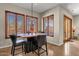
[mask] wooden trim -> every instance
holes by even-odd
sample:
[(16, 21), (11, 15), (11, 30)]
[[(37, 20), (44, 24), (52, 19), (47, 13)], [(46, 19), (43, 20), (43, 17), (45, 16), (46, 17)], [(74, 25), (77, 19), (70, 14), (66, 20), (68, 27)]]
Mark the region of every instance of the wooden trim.
[(7, 38), (7, 14), (5, 10), (5, 38)]
[(25, 34), (27, 31), (27, 15), (25, 18)]
[(26, 16), (23, 14), (19, 13), (6, 10), (5, 11), (5, 12), (10, 13), (21, 15)]
[(70, 20), (73, 20), (71, 18), (65, 15), (63, 16), (67, 18)]
[[(69, 39), (73, 38), (72, 37), (72, 19), (65, 15), (64, 16), (64, 23), (66, 18), (69, 20), (70, 20), (70, 28), (71, 26), (70, 31), (70, 38)], [(64, 25), (64, 33), (65, 31), (65, 23)], [(64, 36), (65, 37), (65, 33)], [(65, 40), (65, 38), (63, 39)], [(70, 40), (66, 40), (68, 41)], [(65, 41), (63, 41), (65, 42), (67, 41)]]
[(49, 17), (47, 17), (48, 21), (48, 37), (49, 35)]
[(50, 15), (48, 16), (43, 17), (43, 18), (53, 16), (55, 15)]
[(15, 29), (17, 35), (17, 14), (15, 17)]
[(26, 22), (25, 21), (26, 17), (24, 15), (24, 33), (26, 33), (25, 30), (26, 32), (25, 28)]
[(43, 19), (43, 25), (42, 23), (43, 27), (43, 33), (44, 31), (44, 16)]
[[(53, 26), (54, 24), (54, 14), (53, 16)], [(53, 27), (53, 33), (54, 31), (54, 25)], [(54, 33), (53, 36), (54, 38)]]
[(38, 31), (38, 18), (36, 18), (37, 20), (37, 33)]

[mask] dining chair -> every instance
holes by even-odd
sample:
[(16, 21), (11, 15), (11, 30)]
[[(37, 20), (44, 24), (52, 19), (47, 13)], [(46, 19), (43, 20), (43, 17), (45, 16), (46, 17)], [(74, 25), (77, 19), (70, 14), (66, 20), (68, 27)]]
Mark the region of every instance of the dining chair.
[[(35, 47), (36, 45), (37, 49), (37, 53), (36, 51), (34, 51), (39, 57), (42, 53), (46, 52), (46, 55), (48, 55), (47, 44), (47, 42), (46, 35), (38, 35), (34, 41), (33, 43)], [(45, 46), (45, 49), (42, 47)], [(41, 52), (39, 51), (44, 50)]]
[(10, 36), (12, 43), (11, 53), (14, 57), (15, 51), (16, 50), (21, 49), (19, 48), (16, 49), (16, 47), (22, 46), (22, 53), (24, 49), (23, 45), (27, 43), (27, 41), (22, 39), (18, 40), (17, 41), (17, 36), (15, 35), (10, 35)]
[(43, 31), (39, 32), (42, 33), (46, 33)]
[(25, 44), (24, 48), (25, 46), (25, 54), (28, 53), (32, 52), (33, 54), (35, 49), (36, 51), (37, 47), (33, 45), (33, 43), (34, 37), (29, 37), (31, 38), (27, 38), (27, 44)]

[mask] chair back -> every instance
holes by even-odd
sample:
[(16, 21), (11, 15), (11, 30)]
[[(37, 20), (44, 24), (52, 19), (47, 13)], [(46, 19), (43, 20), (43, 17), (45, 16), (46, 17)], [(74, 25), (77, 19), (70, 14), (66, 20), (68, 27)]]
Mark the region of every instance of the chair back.
[(41, 32), (39, 33), (46, 33), (43, 31)]
[(36, 39), (36, 44), (40, 47), (43, 45), (47, 44), (46, 35), (38, 35)]
[(17, 36), (15, 35), (10, 35), (11, 40), (13, 45), (16, 45)]
[(32, 32), (27, 31), (29, 32), (25, 32), (29, 34), (30, 33)]

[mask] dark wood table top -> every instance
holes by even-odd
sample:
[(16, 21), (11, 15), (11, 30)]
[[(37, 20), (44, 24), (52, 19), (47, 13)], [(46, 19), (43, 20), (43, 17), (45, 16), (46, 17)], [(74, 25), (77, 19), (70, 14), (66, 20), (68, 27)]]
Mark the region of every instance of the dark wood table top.
[(44, 33), (28, 33), (30, 34), (26, 33), (24, 34), (17, 34), (18, 37), (26, 38), (35, 37), (39, 35), (47, 35)]

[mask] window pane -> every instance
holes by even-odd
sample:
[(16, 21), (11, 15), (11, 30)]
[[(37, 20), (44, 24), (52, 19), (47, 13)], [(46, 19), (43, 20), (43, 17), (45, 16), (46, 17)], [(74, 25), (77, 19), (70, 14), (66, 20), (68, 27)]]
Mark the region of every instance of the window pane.
[(23, 20), (24, 22), (24, 16), (20, 15), (17, 15), (17, 33), (24, 33), (24, 25)]
[(49, 27), (48, 22), (48, 18), (46, 18), (48, 17), (44, 18), (44, 31), (48, 36), (48, 29), (49, 31), (48, 25)]
[(49, 16), (49, 36), (54, 36), (54, 17), (53, 16)]
[(37, 23), (37, 19), (35, 18), (33, 18), (32, 22), (33, 32), (37, 32), (37, 26), (38, 28)]
[(31, 17), (27, 17), (26, 22), (26, 26), (27, 32), (30, 32), (31, 24), (31, 20), (32, 18)]
[(16, 15), (12, 13), (7, 13), (7, 37), (9, 37), (9, 35), (14, 34), (16, 34), (15, 25), (15, 17)]
[(26, 26), (27, 32), (37, 32), (37, 26), (38, 28), (37, 23), (37, 18), (28, 16), (26, 20)]

